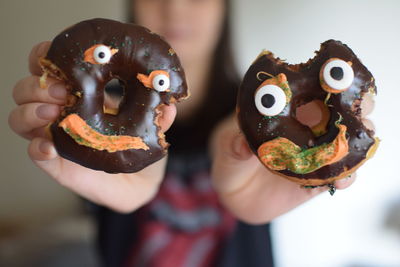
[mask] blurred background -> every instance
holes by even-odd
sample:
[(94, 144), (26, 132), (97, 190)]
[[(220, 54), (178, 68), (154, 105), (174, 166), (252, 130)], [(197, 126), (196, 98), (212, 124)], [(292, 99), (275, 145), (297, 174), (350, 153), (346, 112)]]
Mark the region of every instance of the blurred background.
[[(400, 266), (400, 195), (399, 158), (400, 146), (398, 137), (400, 129), (398, 114), (400, 95), (398, 83), (400, 68), (400, 1), (367, 1), (357, 0), (315, 1), (279, 1), (259, 0), (247, 1), (233, 0), (233, 28), (236, 59), (242, 75), (262, 49), (267, 49), (291, 63), (305, 62), (318, 49), (321, 42), (333, 38), (348, 44), (375, 76), (378, 89), (374, 113), (369, 117), (375, 122), (377, 135), (383, 140), (375, 156), (360, 169), (356, 183), (348, 189), (337, 193), (332, 197), (328, 194), (324, 194), (273, 221), (273, 237), (276, 266)], [(33, 45), (43, 40), (50, 40), (62, 29), (81, 20), (96, 17), (125, 20), (125, 1), (93, 0), (80, 1), (76, 0), (63, 1), (41, 0), (32, 1), (14, 0), (0, 0), (0, 54), (3, 62), (0, 66), (1, 131), (0, 136), (1, 157), (0, 192), (0, 266), (98, 266), (93, 243), (95, 228), (80, 199), (57, 184), (33, 165), (26, 154), (27, 142), (12, 133), (7, 124), (8, 113), (14, 106), (11, 95), (12, 89), (17, 80), (27, 75), (27, 57)], [(77, 258), (81, 265), (74, 263)]]

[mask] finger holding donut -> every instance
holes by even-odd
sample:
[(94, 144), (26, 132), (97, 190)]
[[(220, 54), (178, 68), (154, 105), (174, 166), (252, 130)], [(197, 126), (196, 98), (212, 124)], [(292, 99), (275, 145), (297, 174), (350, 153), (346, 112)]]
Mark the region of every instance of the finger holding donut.
[[(60, 156), (59, 152), (54, 143), (54, 132), (49, 131), (49, 125), (60, 128), (58, 124), (54, 124), (62, 115), (66, 115), (65, 111), (71, 105), (71, 84), (53, 73), (46, 73), (51, 71), (51, 66), (47, 64), (48, 70), (43, 64), (43, 59), (49, 59), (49, 49), (53, 49), (53, 55), (60, 54), (54, 52), (57, 47), (51, 45), (55, 43), (44, 42), (35, 46), (29, 56), (29, 69), (32, 75), (17, 82), (13, 90), (13, 96), (17, 106), (9, 114), (9, 124), (11, 129), (19, 135), (31, 141), (28, 148), (28, 154), (36, 165), (43, 170), (59, 183), (76, 193), (98, 204), (103, 205), (120, 212), (131, 212), (144, 204), (154, 196), (163, 177), (167, 158), (164, 157), (156, 162), (152, 161), (140, 167), (136, 173), (128, 173), (112, 174), (88, 168)], [(161, 93), (163, 101), (154, 110), (154, 123), (161, 139), (165, 133), (172, 124), (176, 115), (176, 109), (174, 102), (179, 99), (178, 95), (172, 91), (176, 85), (176, 78), (185, 84), (181, 96), (186, 96), (186, 86), (183, 75), (183, 70), (175, 69), (171, 70), (180, 74), (171, 73), (171, 90), (166, 88), (166, 93)], [(162, 77), (152, 77), (144, 71), (140, 81), (133, 72), (134, 81), (144, 85), (141, 90), (152, 92), (156, 89), (146, 89), (146, 79)], [(167, 58), (171, 58), (175, 64), (179, 63), (173, 50), (169, 46), (165, 53)], [(100, 20), (101, 28), (113, 27), (114, 22)], [(160, 38), (141, 28), (137, 30), (145, 35), (158, 40)], [(137, 42), (148, 50), (151, 43), (145, 43), (144, 39), (137, 37)], [(83, 63), (88, 66), (92, 64), (94, 74), (105, 66), (89, 63)], [(157, 89), (164, 90), (158, 79)], [(167, 101), (167, 96), (177, 97)], [(127, 41), (125, 45), (119, 44), (123, 47), (131, 43)], [(143, 54), (143, 58), (147, 58), (148, 54)], [(161, 47), (168, 47), (163, 42)], [(162, 142), (163, 148), (168, 145)], [(82, 53), (82, 61), (86, 60)], [(93, 20), (94, 24), (99, 21)], [(91, 47), (87, 47), (88, 52)]]
[(41, 73), (38, 62), (39, 57), (43, 56), (47, 53), (49, 42), (43, 42), (33, 47), (33, 48), (29, 56), (29, 67), (32, 75), (24, 78), (17, 82), (13, 89), (13, 97), (15, 102), (18, 106), (9, 114), (9, 125), (19, 135), (30, 140), (31, 139), (38, 136), (45, 137), (45, 127), (59, 115), (60, 107), (66, 102), (66, 89), (60, 82), (54, 79), (49, 79), (47, 91), (39, 87), (39, 76)]
[(51, 43), (51, 41), (44, 41), (35, 45), (32, 49), (29, 55), (28, 62), (28, 66), (29, 70), (32, 75), (41, 76), (43, 72), (42, 68), (39, 64), (39, 59), (45, 56), (47, 53), (50, 47)]

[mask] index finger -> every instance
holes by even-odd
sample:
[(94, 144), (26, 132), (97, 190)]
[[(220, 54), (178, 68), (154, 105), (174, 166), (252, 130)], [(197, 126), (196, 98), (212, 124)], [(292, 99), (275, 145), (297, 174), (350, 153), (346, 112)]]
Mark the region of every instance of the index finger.
[(42, 70), (39, 64), (39, 58), (43, 57), (46, 55), (51, 43), (50, 41), (46, 41), (38, 44), (33, 47), (30, 53), (29, 58), (29, 69), (31, 73), (31, 74), (39, 76), (42, 74)]
[(374, 95), (370, 94), (372, 93), (368, 93), (363, 96), (363, 100), (361, 102), (361, 117), (363, 117), (363, 118), (370, 114), (373, 111), (375, 103), (374, 99)]

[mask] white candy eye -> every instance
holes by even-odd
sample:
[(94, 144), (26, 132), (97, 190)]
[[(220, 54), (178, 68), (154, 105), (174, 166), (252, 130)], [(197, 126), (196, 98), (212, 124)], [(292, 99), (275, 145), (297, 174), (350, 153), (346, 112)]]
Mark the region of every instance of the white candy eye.
[(152, 84), (153, 88), (159, 92), (163, 92), (169, 89), (170, 85), (170, 80), (168, 76), (164, 74), (159, 74), (155, 75), (152, 81)]
[(354, 78), (354, 72), (352, 68), (348, 63), (343, 60), (336, 58), (334, 58), (327, 61), (322, 67), (320, 71), (320, 77), (322, 81), (322, 86), (324, 90), (333, 93), (339, 93), (346, 90), (350, 87), (353, 82)]
[(112, 54), (111, 49), (108, 47), (104, 45), (100, 45), (96, 47), (93, 52), (93, 59), (99, 64), (105, 64), (109, 62), (111, 58)]
[(258, 89), (255, 95), (255, 103), (256, 107), (260, 113), (266, 116), (273, 116), (277, 115), (282, 112), (286, 105), (286, 95), (281, 87), (274, 85), (270, 84), (262, 87)]

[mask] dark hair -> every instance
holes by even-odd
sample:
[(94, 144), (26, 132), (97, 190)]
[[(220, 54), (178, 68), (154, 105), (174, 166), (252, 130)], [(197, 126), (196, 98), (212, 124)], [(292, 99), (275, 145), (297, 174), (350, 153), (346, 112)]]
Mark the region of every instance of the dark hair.
[[(208, 138), (217, 123), (233, 112), (236, 104), (236, 93), (240, 82), (240, 78), (236, 68), (231, 41), (230, 14), (230, 0), (225, 0), (225, 15), (219, 40), (215, 49), (207, 88), (207, 92), (204, 98), (201, 106), (195, 113), (194, 117), (178, 126), (175, 122), (168, 134), (168, 140), (174, 144), (172, 148), (193, 148), (193, 145), (204, 146), (207, 144)], [(127, 0), (128, 8), (127, 20), (131, 22), (135, 22), (132, 12), (132, 0)], [(182, 140), (182, 136), (189, 136), (190, 140), (186, 142)], [(187, 132), (189, 128), (191, 131)]]

